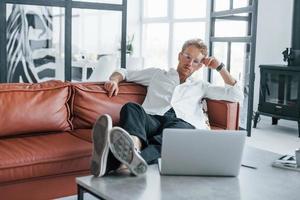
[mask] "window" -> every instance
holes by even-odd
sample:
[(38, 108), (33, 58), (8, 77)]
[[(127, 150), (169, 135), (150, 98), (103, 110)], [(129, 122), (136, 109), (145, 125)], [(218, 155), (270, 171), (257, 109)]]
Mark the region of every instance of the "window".
[(145, 17), (148, 18), (167, 17), (167, 0), (144, 0), (143, 8), (144, 14)]
[[(215, 29), (214, 36), (217, 37), (246, 37), (248, 34), (248, 20), (246, 21), (230, 20), (220, 19), (216, 19), (215, 22)], [(232, 16), (238, 18), (238, 16), (236, 15)]]
[(213, 11), (215, 12), (219, 11), (228, 10), (230, 9), (230, 0), (214, 0), (213, 3), (214, 6)]
[[(244, 100), (240, 110), (240, 127), (247, 130), (250, 137), (251, 133), (252, 107), (254, 80), (254, 66), (255, 50), (256, 30), (257, 0), (212, 0), (211, 5), (212, 9), (211, 13), (210, 40), (209, 50), (210, 48), (210, 54), (220, 59), (225, 65), (230, 74), (238, 81), (244, 92)], [(224, 82), (218, 72), (210, 70), (209, 79), (212, 83), (219, 85), (224, 85)]]
[[(127, 0), (57, 0), (53, 1), (21, 0), (14, 0), (12, 1), (0, 1), (0, 82), (25, 82), (34, 83), (53, 79), (71, 81), (102, 81), (107, 80), (108, 74), (118, 66), (126, 67), (126, 30)], [(97, 79), (88, 79), (95, 76)]]
[(159, 67), (160, 68), (167, 69), (168, 63), (166, 58), (168, 57), (168, 46), (169, 28), (169, 24), (167, 23), (148, 23), (150, 24), (146, 24), (143, 26), (144, 34), (144, 40), (143, 57), (146, 58), (145, 61), (145, 66)]
[(64, 26), (65, 12), (64, 8), (48, 6), (41, 6), (13, 4), (6, 4), (7, 43), (7, 71), (6, 78), (8, 82), (39, 82), (53, 79), (64, 80)]
[(189, 39), (194, 38), (200, 38), (204, 40), (208, 39), (205, 37), (207, 31), (206, 26), (208, 25), (207, 10), (207, 0), (176, 0), (172, 1), (168, 0), (143, 0), (141, 12), (142, 24), (142, 34), (141, 43), (142, 55), (144, 58), (144, 68), (155, 67), (163, 69), (176, 68), (177, 66), (178, 55), (184, 42)]
[[(121, 37), (121, 25), (122, 13), (120, 12), (99, 10), (83, 9), (73, 9), (72, 12), (72, 80), (85, 82), (88, 81), (105, 81), (109, 79), (109, 75), (117, 68), (117, 58), (120, 57), (119, 53)], [(91, 80), (94, 76), (95, 80)]]
[(174, 18), (178, 19), (191, 18), (206, 18), (206, 0), (174, 0)]

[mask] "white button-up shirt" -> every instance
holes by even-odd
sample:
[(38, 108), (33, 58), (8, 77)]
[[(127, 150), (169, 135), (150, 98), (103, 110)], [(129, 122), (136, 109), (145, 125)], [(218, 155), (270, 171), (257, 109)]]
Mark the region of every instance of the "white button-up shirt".
[(143, 103), (142, 106), (148, 114), (155, 115), (164, 115), (172, 106), (177, 117), (182, 119), (199, 129), (206, 129), (208, 128), (205, 122), (205, 117), (202, 108), (201, 99), (206, 98), (239, 102), (243, 100), (243, 92), (237, 83), (233, 86), (225, 85), (225, 87), (215, 86), (207, 82), (200, 80), (195, 81), (193, 78), (188, 78), (185, 83), (180, 84), (179, 74), (175, 69), (171, 69), (168, 71), (156, 68), (149, 68), (144, 70), (134, 71), (123, 69), (116, 70), (123, 76), (124, 80), (137, 83), (148, 87), (147, 94)]

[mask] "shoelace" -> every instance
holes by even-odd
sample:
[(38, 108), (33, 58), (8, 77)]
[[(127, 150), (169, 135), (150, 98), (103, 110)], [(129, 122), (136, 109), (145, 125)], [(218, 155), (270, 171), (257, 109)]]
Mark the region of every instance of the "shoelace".
[(134, 148), (137, 153), (141, 154), (141, 151), (137, 148), (136, 147)]

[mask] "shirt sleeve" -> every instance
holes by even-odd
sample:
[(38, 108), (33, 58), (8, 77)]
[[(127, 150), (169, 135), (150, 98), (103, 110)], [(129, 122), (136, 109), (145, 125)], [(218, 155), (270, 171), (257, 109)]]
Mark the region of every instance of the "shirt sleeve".
[(216, 86), (212, 84), (208, 83), (205, 84), (207, 84), (206, 87), (205, 97), (212, 99), (219, 100), (224, 100), (234, 102), (239, 102), (241, 105), (244, 97), (244, 95), (242, 89), (240, 86), (241, 85), (237, 82), (234, 86), (228, 85), (226, 83), (225, 87), (220, 86)]
[(155, 74), (162, 70), (155, 68), (149, 68), (141, 70), (127, 70), (123, 68), (114, 71), (120, 73), (123, 77), (123, 79), (129, 82), (134, 82), (145, 86), (149, 86), (150, 83)]

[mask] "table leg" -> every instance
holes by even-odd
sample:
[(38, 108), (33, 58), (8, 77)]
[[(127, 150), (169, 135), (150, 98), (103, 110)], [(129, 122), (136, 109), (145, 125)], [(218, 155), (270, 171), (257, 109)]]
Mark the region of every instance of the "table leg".
[(254, 118), (253, 128), (256, 128), (259, 116), (259, 112), (256, 112)]
[(298, 121), (298, 133), (299, 133), (298, 137), (300, 137), (300, 121)]
[(79, 200), (83, 200), (84, 196), (84, 189), (79, 185), (77, 185), (77, 199)]
[(278, 123), (278, 118), (272, 117), (272, 125), (277, 125)]

